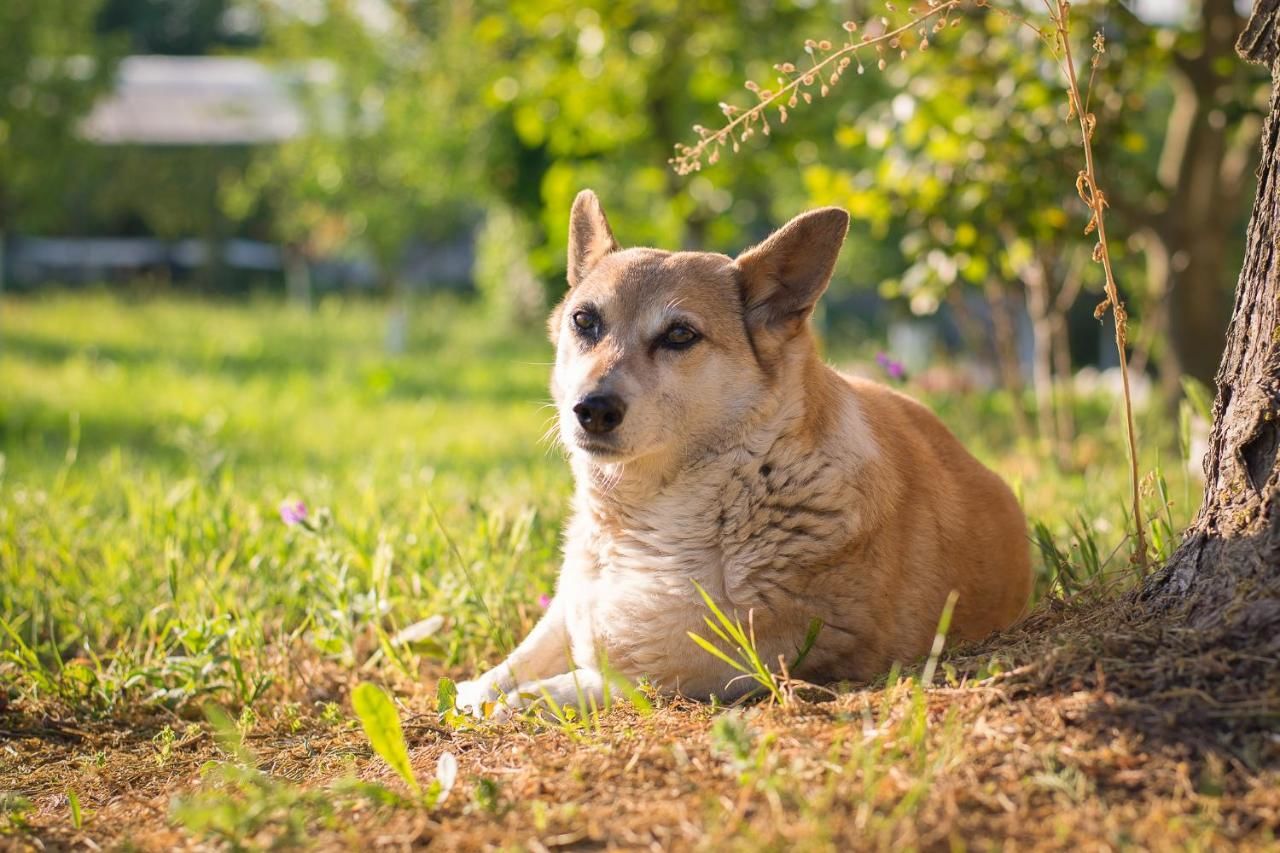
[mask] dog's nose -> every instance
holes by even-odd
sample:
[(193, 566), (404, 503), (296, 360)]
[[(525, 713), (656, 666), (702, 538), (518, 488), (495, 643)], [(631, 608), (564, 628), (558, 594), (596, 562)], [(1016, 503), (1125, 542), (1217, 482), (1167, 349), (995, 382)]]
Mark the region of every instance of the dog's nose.
[(621, 398), (612, 394), (590, 394), (572, 408), (580, 425), (590, 433), (601, 434), (610, 432), (619, 426), (623, 419), (626, 407)]

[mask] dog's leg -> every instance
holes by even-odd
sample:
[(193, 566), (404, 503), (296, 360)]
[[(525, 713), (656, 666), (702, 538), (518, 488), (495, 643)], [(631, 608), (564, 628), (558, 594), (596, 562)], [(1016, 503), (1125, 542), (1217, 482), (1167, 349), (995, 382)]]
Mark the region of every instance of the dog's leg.
[(522, 683), (503, 700), (503, 713), (512, 708), (523, 708), (543, 704), (549, 705), (558, 714), (565, 705), (579, 708), (584, 714), (596, 709), (603, 710), (605, 702), (605, 680), (601, 672), (586, 667), (534, 681)]
[(552, 601), (542, 619), (504, 662), (475, 679), (458, 684), (457, 707), (478, 716), (483, 715), (483, 707), (486, 702), (498, 701), (504, 694), (513, 693), (519, 684), (532, 683), (573, 669), (569, 647), (562, 596), (557, 595)]

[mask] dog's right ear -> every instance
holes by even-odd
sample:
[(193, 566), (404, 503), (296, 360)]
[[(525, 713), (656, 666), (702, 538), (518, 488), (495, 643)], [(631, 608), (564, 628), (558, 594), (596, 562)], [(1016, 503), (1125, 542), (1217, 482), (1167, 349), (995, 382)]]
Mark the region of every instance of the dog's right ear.
[(738, 256), (733, 263), (739, 274), (746, 324), (757, 358), (766, 369), (775, 362), (786, 343), (804, 329), (817, 301), (828, 285), (850, 222), (849, 214), (840, 208), (828, 207), (797, 216), (761, 243)]
[(840, 208), (828, 207), (801, 214), (776, 231), (762, 243), (741, 254), (734, 262), (740, 274), (748, 326), (754, 330), (788, 334), (798, 329), (808, 317), (829, 282), (849, 225), (850, 215)]
[(576, 287), (605, 256), (619, 248), (599, 200), (591, 189), (581, 191), (576, 197), (571, 210), (568, 240), (568, 283), (570, 288)]

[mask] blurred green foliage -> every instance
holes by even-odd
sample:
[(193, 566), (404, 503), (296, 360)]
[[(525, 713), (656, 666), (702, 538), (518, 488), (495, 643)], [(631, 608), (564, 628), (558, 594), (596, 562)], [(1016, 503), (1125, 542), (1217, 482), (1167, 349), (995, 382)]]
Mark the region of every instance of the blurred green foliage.
[(71, 217), (67, 203), (74, 197), (78, 158), (83, 152), (74, 135), (75, 124), (110, 83), (111, 62), (122, 51), (118, 39), (95, 32), (95, 3), (82, 0), (8, 0), (0, 6), (0, 235), (16, 225), (30, 230), (64, 228)]
[[(1014, 18), (974, 4), (932, 39), (931, 47), (845, 77), (827, 98), (791, 111), (789, 120), (688, 179), (675, 176), (666, 160), (695, 124), (716, 125), (722, 101), (751, 103), (744, 81), (771, 82), (777, 63), (803, 61), (805, 39), (842, 38), (845, 16), (867, 23), (910, 15), (880, 2), (611, 2), (388, 0), (200, 0), (175, 5), (148, 0), (16, 0), (5, 5), (0, 86), (0, 228), (30, 233), (117, 233), (220, 239), (244, 235), (282, 244), (293, 261), (347, 256), (370, 260), (382, 285), (395, 290), (409, 244), (466, 241), (492, 213), (519, 239), (513, 270), (536, 277), (554, 295), (562, 288), (564, 236), (570, 202), (580, 188), (593, 187), (605, 202), (622, 243), (735, 252), (809, 204), (847, 206), (855, 219), (833, 291), (877, 291), (913, 313), (929, 314), (973, 284), (1019, 302), (1049, 295), (1098, 285), (1074, 181), (1081, 159), (1057, 68), (1034, 30), (1042, 24), (1034, 4), (1001, 3)], [(1118, 275), (1143, 334), (1141, 364), (1159, 363), (1174, 394), (1183, 369), (1206, 380), (1216, 361), (1211, 345), (1163, 358), (1165, 352), (1220, 338), (1238, 257), (1258, 115), (1261, 72), (1234, 61), (1229, 38), (1242, 19), (1230, 0), (1186, 0), (1183, 18), (1154, 24), (1114, 1), (1075, 3), (1077, 55), (1086, 71), (1095, 32), (1106, 49), (1091, 80), (1090, 107), (1098, 116), (1101, 179), (1112, 205)], [(250, 55), (276, 70), (306, 110), (309, 131), (276, 145), (88, 148), (76, 141), (75, 124), (108, 83), (113, 63), (125, 50)], [(1085, 329), (1076, 351), (1095, 348), (1096, 333)], [(1088, 326), (1089, 306), (1081, 302), (1073, 326)]]
[[(665, 165), (672, 143), (692, 123), (712, 113), (724, 91), (736, 88), (743, 65), (763, 62), (829, 21), (825, 10), (729, 2), (588, 3), (570, 8), (558, 3), (425, 3), (388, 7), (389, 19), (371, 24), (350, 5), (334, 1), (320, 14), (304, 18), (281, 6), (265, 17), (264, 57), (328, 61), (338, 72), (332, 84), (308, 89), (315, 124), (328, 130), (259, 154), (243, 178), (225, 193), (237, 215), (247, 215), (257, 203), (268, 205), (281, 238), (325, 252), (352, 241), (364, 242), (386, 267), (409, 236), (438, 237), (472, 225), (492, 206), (505, 207), (534, 229), (528, 260), (534, 272), (548, 282), (563, 278), (563, 241), (571, 199), (583, 186), (592, 186), (607, 200), (616, 227), (628, 243), (737, 249), (803, 203), (803, 189), (786, 171), (787, 152), (765, 152), (727, 167), (728, 181), (678, 180)], [(810, 125), (818, 133), (831, 121), (814, 115)]]

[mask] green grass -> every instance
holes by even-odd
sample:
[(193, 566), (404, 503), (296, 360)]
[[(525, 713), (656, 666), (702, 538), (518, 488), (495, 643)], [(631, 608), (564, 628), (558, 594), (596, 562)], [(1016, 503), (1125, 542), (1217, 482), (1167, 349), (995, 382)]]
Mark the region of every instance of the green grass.
[[(423, 649), (449, 666), (468, 666), (506, 646), (536, 618), (536, 596), (551, 589), (568, 476), (554, 452), (539, 440), (547, 423), (545, 380), (548, 347), (535, 337), (491, 327), (460, 305), (425, 305), (414, 319), (414, 346), (402, 356), (388, 357), (380, 344), (385, 314), (376, 304), (329, 303), (313, 316), (269, 303), (238, 305), (169, 300), (136, 303), (105, 296), (57, 296), (33, 301), (7, 300), (0, 307), (0, 441), (4, 459), (0, 498), (0, 613), (9, 629), (0, 649), (23, 662), (20, 686), (108, 707), (122, 699), (176, 703), (213, 691), (245, 702), (269, 674), (262, 658), (268, 644), (298, 633), (323, 652), (351, 662), (381, 636), (437, 613), (446, 625)], [(276, 508), (285, 498), (299, 498), (326, 521), (318, 534), (282, 524)]]
[[(392, 357), (383, 348), (385, 309), (376, 303), (332, 300), (310, 314), (271, 301), (213, 302), (168, 297), (142, 300), (92, 293), (0, 301), (0, 616), (4, 621), (0, 646), (12, 693), (102, 711), (137, 702), (179, 706), (207, 696), (240, 705), (264, 696), (282, 675), (272, 649), (301, 644), (342, 664), (464, 672), (507, 649), (538, 618), (537, 596), (551, 590), (557, 563), (557, 539), (572, 484), (558, 450), (541, 439), (549, 422), (546, 381), (551, 351), (538, 328), (515, 330), (490, 322), (477, 306), (441, 299), (416, 306), (408, 351)], [(1108, 401), (1085, 401), (1077, 411), (1084, 445), (1095, 459), (1082, 473), (1062, 474), (1014, 438), (1005, 395), (970, 393), (930, 401), (976, 453), (1011, 480), (1038, 528), (1040, 589), (1078, 586), (1100, 570), (1123, 568), (1126, 491), (1120, 439)], [(1165, 468), (1176, 503), (1167, 522), (1179, 530), (1196, 492), (1180, 463)], [(1145, 416), (1145, 471), (1174, 440), (1175, 427)], [(445, 617), (439, 632), (411, 646), (392, 646), (394, 633), (432, 615)], [(284, 499), (302, 499), (311, 511), (311, 529), (283, 524), (276, 509)]]

